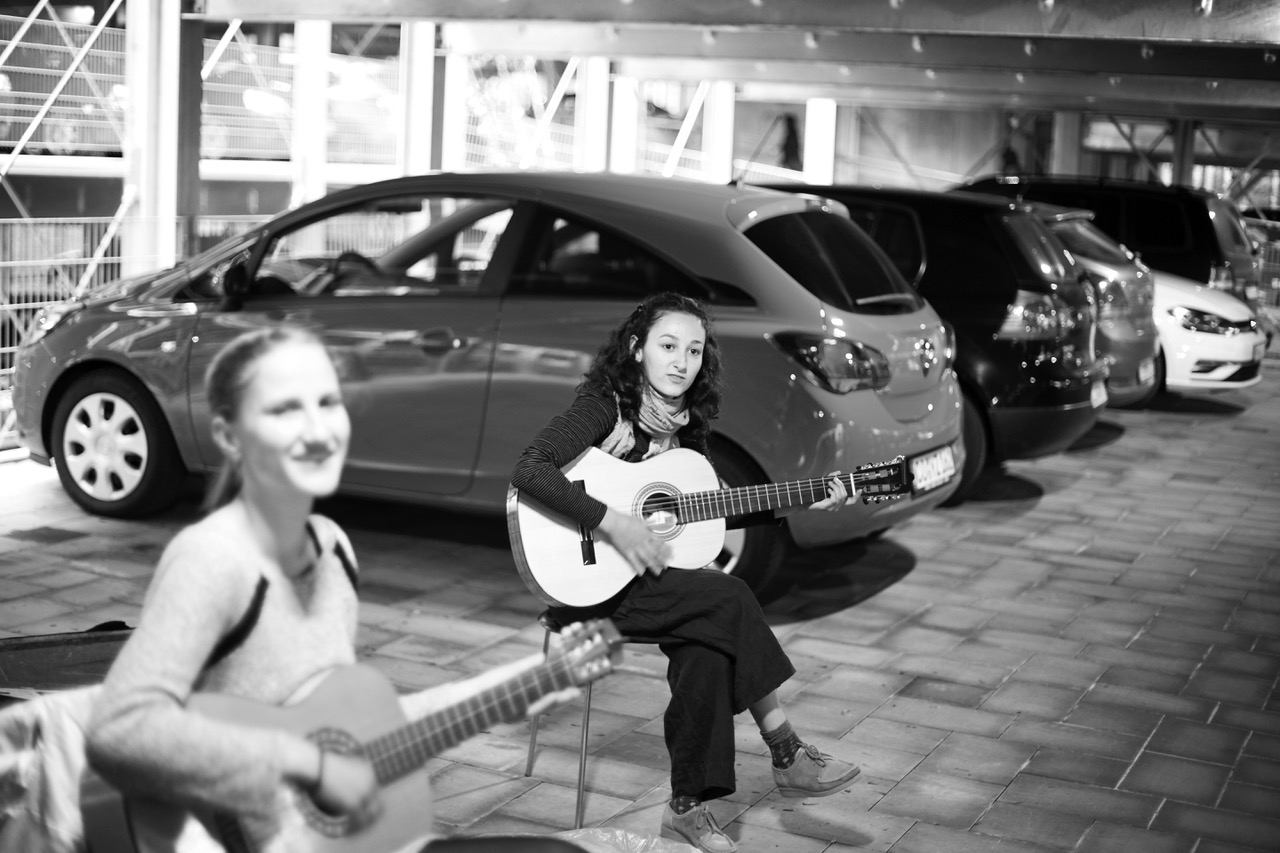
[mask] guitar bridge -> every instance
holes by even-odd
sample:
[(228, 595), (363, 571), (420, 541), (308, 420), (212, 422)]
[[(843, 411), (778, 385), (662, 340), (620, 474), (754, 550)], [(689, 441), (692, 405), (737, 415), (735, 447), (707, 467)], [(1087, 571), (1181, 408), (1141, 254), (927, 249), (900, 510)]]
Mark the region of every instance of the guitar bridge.
[[(586, 525), (580, 524), (579, 528), (581, 557), (583, 566), (596, 565), (596, 560), (593, 532)], [(576, 480), (571, 483), (585, 494), (585, 480)]]

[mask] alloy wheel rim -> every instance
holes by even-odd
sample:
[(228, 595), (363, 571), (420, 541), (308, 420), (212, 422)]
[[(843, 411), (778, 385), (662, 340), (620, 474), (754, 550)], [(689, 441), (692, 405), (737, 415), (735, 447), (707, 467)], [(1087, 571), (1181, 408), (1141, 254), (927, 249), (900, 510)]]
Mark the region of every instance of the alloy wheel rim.
[(118, 395), (106, 392), (97, 392), (86, 396), (75, 404), (68, 417), (62, 440), (62, 463), (79, 490), (93, 499), (108, 502), (120, 501), (135, 492), (145, 472), (149, 457), (148, 438), (140, 416), (136, 409)]

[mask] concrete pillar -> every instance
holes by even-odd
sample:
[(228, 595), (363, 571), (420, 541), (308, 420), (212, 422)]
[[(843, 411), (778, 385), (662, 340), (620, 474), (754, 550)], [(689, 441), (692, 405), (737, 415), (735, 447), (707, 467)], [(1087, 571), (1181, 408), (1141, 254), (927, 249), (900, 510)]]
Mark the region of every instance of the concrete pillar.
[(732, 81), (714, 81), (711, 85), (703, 106), (702, 125), (703, 164), (704, 176), (708, 182), (726, 184), (733, 179), (734, 130), (736, 99), (736, 87)]
[(437, 26), (431, 21), (412, 20), (401, 23), (400, 66), (401, 128), (398, 161), (402, 175), (417, 175), (440, 167), (440, 146), (438, 138), (443, 101), (443, 60), (437, 61), (436, 52)]
[(806, 183), (827, 185), (833, 183), (835, 171), (835, 147), (837, 108), (835, 100), (826, 98), (812, 98), (807, 100), (806, 105), (803, 140), (803, 175)]
[(198, 185), (201, 40), (199, 23), (181, 21), (182, 0), (132, 0), (128, 7), (126, 83), (130, 95), (125, 117), (123, 148), (125, 197), (135, 199), (131, 210), (122, 211), (131, 221), (122, 231), (122, 271), (125, 275), (172, 265), (186, 249), (179, 237), (178, 216), (194, 216), (198, 208)]
[(616, 173), (629, 174), (638, 171), (638, 141), (640, 111), (644, 108), (641, 101), (639, 81), (632, 77), (616, 77), (613, 84), (609, 166), (610, 170)]
[(574, 106), (575, 143), (574, 148), (574, 168), (579, 171), (599, 172), (606, 169), (608, 162), (608, 152), (610, 141), (610, 62), (607, 57), (584, 57), (577, 73)]
[(327, 192), (326, 170), (328, 150), (328, 94), (332, 30), (331, 22), (320, 20), (299, 20), (294, 25), (294, 54), (291, 144), (292, 184), (290, 206), (294, 207), (321, 197)]
[(450, 54), (445, 58), (443, 84), (437, 84), (437, 92), (442, 90), (439, 139), (441, 144), (441, 159), (440, 168), (447, 171), (463, 171), (467, 169), (466, 149), (467, 137), (469, 133), (467, 101), (471, 79), (471, 74), (468, 56)]
[(859, 171), (860, 143), (860, 107), (853, 105), (838, 107), (837, 114), (835, 151), (840, 153), (832, 157), (836, 162), (834, 183), (858, 183), (860, 179)]
[(1052, 174), (1076, 175), (1080, 173), (1083, 138), (1083, 129), (1082, 114), (1075, 112), (1055, 112), (1053, 116), (1052, 139), (1052, 147), (1050, 161), (1050, 170)]
[(1197, 123), (1191, 120), (1180, 119), (1172, 121), (1174, 150), (1172, 160), (1172, 185), (1191, 185), (1193, 178), (1193, 170), (1195, 163), (1195, 143), (1197, 127)]

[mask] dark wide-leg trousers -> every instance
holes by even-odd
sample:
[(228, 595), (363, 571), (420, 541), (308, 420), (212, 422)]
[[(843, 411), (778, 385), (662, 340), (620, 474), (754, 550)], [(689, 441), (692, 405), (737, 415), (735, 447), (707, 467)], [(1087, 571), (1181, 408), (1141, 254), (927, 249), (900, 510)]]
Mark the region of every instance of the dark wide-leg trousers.
[(768, 626), (756, 597), (741, 580), (710, 569), (689, 570), (669, 569), (658, 576), (642, 575), (629, 588), (610, 617), (621, 633), (631, 641), (656, 643), (668, 658), (668, 681), (672, 694), (664, 719), (665, 738), (670, 758), (673, 796), (693, 796), (705, 801), (725, 796), (735, 791), (734, 716), (778, 688), (796, 671)]

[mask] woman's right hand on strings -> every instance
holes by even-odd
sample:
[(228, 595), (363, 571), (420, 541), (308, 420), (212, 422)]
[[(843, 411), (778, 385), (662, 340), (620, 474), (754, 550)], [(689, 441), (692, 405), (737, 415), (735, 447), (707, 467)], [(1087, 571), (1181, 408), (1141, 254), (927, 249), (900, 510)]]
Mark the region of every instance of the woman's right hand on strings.
[[(328, 813), (345, 817), (351, 821), (353, 829), (369, 825), (379, 817), (382, 808), (378, 792), (378, 786), (372, 765), (362, 757), (321, 750), (304, 740), (298, 739), (306, 748), (307, 759), (301, 757), (303, 750), (294, 750), (291, 762), (296, 768), (290, 775), (310, 796), (321, 809)], [(301, 772), (300, 762), (310, 768)]]
[(636, 574), (640, 575), (647, 571), (657, 575), (665, 569), (670, 556), (670, 549), (668, 544), (653, 534), (642, 519), (609, 508), (599, 527), (613, 546), (629, 563)]

